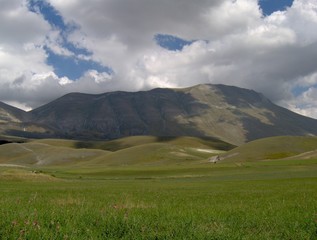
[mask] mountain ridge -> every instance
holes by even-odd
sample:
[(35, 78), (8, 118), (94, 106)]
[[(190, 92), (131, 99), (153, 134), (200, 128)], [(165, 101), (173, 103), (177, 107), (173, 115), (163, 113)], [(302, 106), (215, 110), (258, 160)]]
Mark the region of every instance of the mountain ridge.
[(209, 84), (200, 84), (193, 87), (172, 89), (157, 88), (148, 91), (130, 92), (121, 91), (98, 94), (70, 93), (27, 113), (27, 123), (48, 127), (45, 132), (53, 137), (93, 139), (114, 139), (129, 136), (142, 135), (165, 136), (180, 136), (215, 137), (235, 145), (240, 145), (245, 142), (265, 137), (284, 135), (317, 135), (317, 120), (299, 115), (274, 104), (262, 94), (252, 90), (219, 84), (215, 85)]

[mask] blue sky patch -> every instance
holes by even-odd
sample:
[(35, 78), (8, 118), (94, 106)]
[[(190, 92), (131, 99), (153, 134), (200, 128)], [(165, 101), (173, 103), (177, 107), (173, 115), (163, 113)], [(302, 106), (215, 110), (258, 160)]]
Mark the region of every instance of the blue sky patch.
[(304, 92), (308, 90), (309, 89), (308, 87), (296, 86), (291, 90), (293, 95), (296, 97), (300, 95)]
[(173, 51), (180, 51), (182, 50), (184, 46), (192, 44), (195, 41), (189, 41), (172, 35), (164, 34), (159, 34), (155, 35), (154, 39), (158, 45), (166, 49)]
[(46, 21), (54, 28), (59, 30), (62, 41), (59, 46), (66, 49), (74, 54), (74, 56), (65, 56), (54, 53), (48, 46), (44, 46), (44, 50), (45, 50), (48, 56), (46, 62), (54, 68), (55, 74), (59, 77), (63, 77), (65, 76), (72, 80), (75, 80), (81, 77), (86, 71), (91, 70), (95, 70), (99, 72), (106, 72), (113, 75), (112, 69), (97, 62), (90, 60), (83, 60), (78, 58), (78, 55), (83, 55), (88, 57), (92, 55), (92, 52), (84, 48), (77, 47), (72, 43), (67, 40), (68, 35), (79, 27), (74, 24), (66, 24), (58, 11), (46, 1), (36, 0), (29, 0), (29, 10), (38, 14), (41, 14)]
[(45, 49), (48, 55), (47, 60), (47, 64), (53, 66), (55, 74), (59, 77), (63, 77), (66, 76), (70, 79), (75, 80), (79, 78), (88, 70), (95, 70), (99, 72), (106, 72), (110, 74), (114, 73), (113, 72), (111, 68), (107, 67), (104, 66), (94, 61), (90, 61), (78, 59), (72, 57), (62, 56), (56, 54), (49, 49), (47, 48)]
[(60, 29), (64, 31), (68, 26), (65, 24), (63, 19), (57, 10), (51, 6), (48, 2), (39, 0), (29, 0), (29, 10), (36, 13), (40, 13), (47, 22), (52, 26), (56, 28)]
[(317, 84), (309, 86), (298, 86), (300, 85), (295, 86), (292, 90), (292, 94), (296, 97), (300, 96), (302, 93), (307, 91), (311, 88), (317, 88)]
[(274, 12), (278, 11), (282, 11), (286, 9), (288, 7), (292, 6), (294, 0), (259, 0), (259, 4), (263, 12), (264, 16), (266, 16), (270, 15)]
[(63, 46), (65, 48), (77, 55), (81, 55), (90, 56), (92, 55), (92, 52), (87, 49), (78, 47), (74, 45), (74, 44), (67, 41), (64, 41)]

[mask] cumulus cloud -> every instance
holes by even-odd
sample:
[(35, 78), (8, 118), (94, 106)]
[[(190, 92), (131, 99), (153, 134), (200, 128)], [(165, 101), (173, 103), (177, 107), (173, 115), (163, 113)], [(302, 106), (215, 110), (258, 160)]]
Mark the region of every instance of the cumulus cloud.
[[(77, 91), (94, 93), (117, 90), (133, 91), (161, 87), (184, 87), (201, 83), (220, 83), (250, 88), (261, 92), (277, 103), (305, 115), (317, 117), (316, 111), (317, 61), (317, 4), (315, 0), (295, 0), (292, 6), (283, 11), (278, 11), (268, 16), (263, 15), (257, 0), (202, 0), (198, 3), (190, 0), (128, 0), (113, 0), (103, 1), (93, 0), (86, 4), (81, 0), (47, 0), (61, 15), (65, 22), (71, 24), (75, 23), (78, 27), (64, 37), (76, 47), (87, 49), (92, 55), (77, 55), (78, 59), (92, 60), (112, 69), (114, 74), (90, 70), (77, 80), (57, 77), (52, 68), (46, 64), (46, 53), (43, 49), (44, 45), (57, 54), (71, 57), (75, 54), (62, 46), (58, 30), (51, 28), (41, 15), (28, 11), (25, 1), (19, 0), (3, 1), (0, 16), (0, 35), (5, 37), (0, 43), (0, 54), (1, 100), (17, 101), (28, 106), (35, 107), (68, 92)], [(159, 33), (172, 35), (189, 40), (197, 40), (178, 51), (170, 51), (157, 45), (153, 37)], [(11, 93), (17, 98), (9, 97)]]
[(300, 95), (298, 96), (294, 99), (285, 103), (285, 106), (289, 108), (291, 110), (303, 115), (309, 116), (317, 119), (317, 87), (310, 87)]
[(46, 71), (49, 69), (45, 63), (46, 56), (44, 51), (42, 50), (41, 45), (45, 38), (45, 34), (49, 29), (49, 25), (41, 18), (35, 14), (29, 11), (25, 5), (25, 3), (18, 0), (13, 0), (11, 1), (1, 1), (0, 18), (0, 32), (1, 36), (0, 45), (0, 76), (2, 81), (10, 81), (20, 75), (24, 72), (29, 71), (37, 72), (42, 71)]
[[(15, 0), (10, 1), (1, 1), (0, 18), (0, 33), (1, 37), (0, 44), (0, 92), (1, 100), (8, 101), (16, 101), (23, 105), (29, 105), (28, 101), (24, 103), (20, 96), (20, 92), (24, 92), (25, 89), (34, 89), (38, 86), (36, 81), (33, 81), (32, 76), (36, 73), (40, 73), (52, 71), (52, 68), (46, 64), (46, 52), (43, 50), (42, 45), (46, 37), (46, 33), (50, 31), (50, 27), (49, 24), (36, 14), (29, 11), (25, 1)], [(37, 94), (32, 97), (37, 99)]]
[(3, 0), (1, 1), (0, 18), (1, 44), (2, 45), (14, 47), (20, 47), (27, 43), (40, 43), (43, 37), (43, 33), (47, 31), (49, 27), (47, 23), (41, 18), (27, 9), (27, 5), (25, 1), (17, 0), (7, 1)]

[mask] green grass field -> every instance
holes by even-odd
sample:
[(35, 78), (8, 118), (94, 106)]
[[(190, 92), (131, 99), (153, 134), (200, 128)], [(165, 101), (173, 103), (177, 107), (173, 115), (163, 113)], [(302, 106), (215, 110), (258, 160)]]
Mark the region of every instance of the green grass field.
[[(75, 158), (66, 164), (53, 160), (54, 164), (38, 165), (33, 162), (34, 154), (44, 154), (39, 144), (50, 152), (51, 147), (57, 151), (61, 147), (59, 140), (51, 140), (54, 144), (49, 145), (46, 140), (42, 142), (31, 142), (24, 146), (33, 151), (32, 157), (29, 151), (21, 151), (21, 147), (16, 148), (18, 153), (1, 152), (0, 177), (0, 239), (297, 239), (317, 239), (317, 158), (312, 155), (306, 159), (297, 158), (269, 159), (265, 158), (252, 161), (233, 160), (223, 161), (214, 164), (207, 161), (209, 155), (214, 155), (213, 150), (221, 150), (209, 145), (210, 152), (206, 152), (208, 143), (191, 139), (191, 143), (185, 143), (188, 139), (181, 139), (182, 144), (161, 141), (124, 145), (130, 147), (116, 148), (112, 153), (109, 148), (107, 154), (87, 158), (88, 164), (83, 160), (77, 161), (74, 151), (86, 149), (76, 149), (75, 145), (62, 146), (65, 151), (59, 153), (59, 157), (67, 152), (64, 148), (68, 148)], [(304, 152), (313, 150), (309, 138), (304, 146), (297, 146)], [(273, 152), (258, 148), (258, 152), (269, 154)], [(2, 150), (12, 148), (16, 145), (3, 145)], [(129, 156), (133, 159), (132, 163), (124, 159)], [(26, 156), (30, 156), (33, 160), (28, 162)], [(266, 148), (266, 144), (263, 139), (262, 147)], [(113, 163), (117, 161), (123, 161), (117, 165)], [(176, 152), (185, 155), (172, 155)], [(101, 150), (87, 149), (91, 151), (105, 151)], [(266, 139), (270, 143), (275, 139)], [(106, 143), (97, 143), (103, 147)], [(5, 156), (11, 160), (5, 162)], [(280, 148), (284, 153), (287, 148)], [(297, 156), (299, 150), (292, 155)]]

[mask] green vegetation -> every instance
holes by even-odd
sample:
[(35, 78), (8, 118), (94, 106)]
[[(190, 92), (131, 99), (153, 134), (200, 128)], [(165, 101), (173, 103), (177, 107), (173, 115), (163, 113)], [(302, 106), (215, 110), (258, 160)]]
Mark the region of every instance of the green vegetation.
[(160, 137), (140, 136), (138, 137), (130, 137), (107, 142), (103, 141), (80, 141), (56, 139), (49, 139), (35, 140), (19, 144), (15, 143), (2, 145), (0, 147), (0, 163), (11, 164), (19, 164), (25, 166), (37, 167), (41, 168), (46, 167), (64, 167), (67, 165), (72, 168), (102, 168), (110, 166), (143, 165), (150, 165), (161, 166), (172, 165), (184, 163), (184, 164), (202, 162), (206, 162), (209, 156), (221, 153), (225, 150), (232, 149), (233, 146), (217, 139), (211, 138), (177, 137)]
[(144, 136), (131, 136), (110, 141), (81, 141), (75, 140), (53, 139), (49, 139), (33, 140), (33, 142), (46, 144), (59, 147), (61, 146), (65, 147), (78, 148), (83, 148), (98, 149), (112, 151), (116, 151), (132, 147), (153, 143), (166, 143), (172, 145), (180, 146), (185, 147), (210, 148), (222, 150), (231, 150), (234, 146), (215, 138), (207, 137), (203, 138), (195, 137), (166, 137)]
[[(216, 164), (208, 163), (208, 157), (214, 155), (218, 149), (202, 146), (200, 140), (195, 141), (197, 145), (183, 144), (188, 141), (184, 138), (173, 144), (161, 141), (133, 144), (129, 147), (111, 152), (95, 149), (76, 149), (76, 145), (61, 146), (59, 140), (50, 145), (47, 140), (30, 142), (21, 145), (34, 151), (31, 157), (43, 151), (39, 156), (43, 158), (45, 151), (51, 154), (55, 151), (57, 156), (82, 151), (97, 151), (100, 155), (83, 160), (69, 159), (66, 164), (56, 160), (46, 165), (40, 165), (26, 159), (28, 154), (15, 145), (8, 144), (1, 146), (12, 152), (6, 154), (11, 160), (7, 162), (1, 149), (0, 180), (0, 239), (317, 239), (317, 158), (310, 154), (310, 159), (289, 158), (285, 159), (271, 159), (263, 158), (256, 161), (221, 161)], [(298, 145), (298, 150), (307, 145), (307, 151), (313, 151), (309, 146), (311, 138), (300, 140), (303, 146)], [(276, 150), (262, 150), (260, 147), (256, 151), (271, 154)], [(262, 143), (274, 141), (266, 138)], [(17, 150), (13, 158), (13, 148)], [(282, 153), (287, 150), (281, 148)]]
[(291, 157), (308, 152), (313, 151), (317, 149), (317, 137), (309, 137), (297, 136), (299, 137), (291, 136), (281, 136), (277, 137), (273, 137), (261, 139), (253, 141), (231, 150), (221, 156), (226, 160), (224, 161), (238, 162), (253, 161), (269, 159), (278, 159)]

